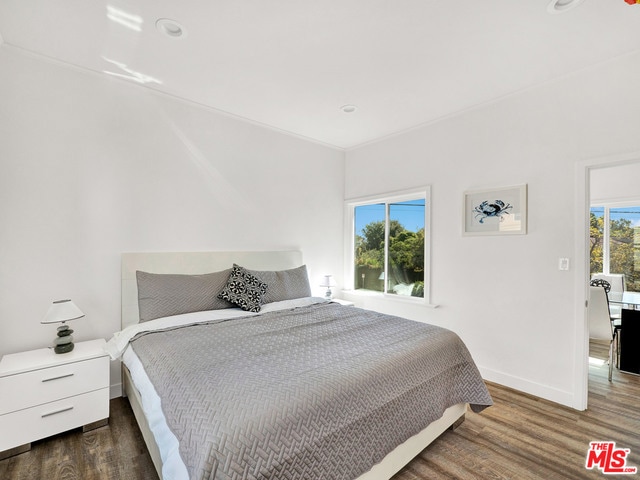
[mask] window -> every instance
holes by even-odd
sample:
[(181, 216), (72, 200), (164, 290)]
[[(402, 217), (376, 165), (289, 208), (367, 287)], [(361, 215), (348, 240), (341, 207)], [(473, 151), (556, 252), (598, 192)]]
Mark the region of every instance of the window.
[(347, 205), (352, 224), (350, 231), (351, 247), (349, 258), (351, 275), (354, 290), (365, 290), (396, 296), (422, 298), (428, 298), (428, 278), (427, 263), (429, 247), (428, 214), (429, 190), (418, 191), (350, 202)]
[(595, 206), (590, 209), (590, 273), (625, 274), (626, 290), (640, 291), (640, 206), (614, 206)]

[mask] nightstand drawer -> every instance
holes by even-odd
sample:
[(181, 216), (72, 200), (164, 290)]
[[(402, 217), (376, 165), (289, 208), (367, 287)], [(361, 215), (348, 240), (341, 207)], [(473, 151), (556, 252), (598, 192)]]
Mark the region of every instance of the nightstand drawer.
[(68, 430), (107, 418), (109, 414), (109, 388), (104, 388), (99, 390), (3, 415), (0, 415), (0, 451), (6, 450)]
[(16, 375), (11, 375), (0, 378), (0, 389), (3, 393), (0, 397), (0, 415), (47, 403), (53, 401), (108, 387), (109, 375), (109, 360), (107, 356), (36, 370)]

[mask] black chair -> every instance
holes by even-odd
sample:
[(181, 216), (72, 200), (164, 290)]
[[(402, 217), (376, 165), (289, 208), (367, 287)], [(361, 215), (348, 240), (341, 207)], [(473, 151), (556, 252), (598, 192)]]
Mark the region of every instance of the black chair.
[(606, 293), (607, 293), (608, 295), (611, 290), (611, 284), (607, 281), (603, 279), (599, 278), (595, 278), (597, 279), (592, 279), (590, 282), (590, 286), (599, 286), (604, 288)]

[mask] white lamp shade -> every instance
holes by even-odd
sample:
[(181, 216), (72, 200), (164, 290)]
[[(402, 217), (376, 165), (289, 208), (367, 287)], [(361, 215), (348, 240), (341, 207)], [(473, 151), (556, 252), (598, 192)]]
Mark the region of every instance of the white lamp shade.
[(328, 288), (336, 285), (334, 279), (333, 281), (332, 275), (324, 275), (320, 285), (322, 287), (326, 287)]
[(59, 300), (54, 302), (53, 302), (45, 316), (41, 321), (42, 324), (55, 323), (59, 323), (77, 319), (84, 317), (84, 313), (70, 300)]

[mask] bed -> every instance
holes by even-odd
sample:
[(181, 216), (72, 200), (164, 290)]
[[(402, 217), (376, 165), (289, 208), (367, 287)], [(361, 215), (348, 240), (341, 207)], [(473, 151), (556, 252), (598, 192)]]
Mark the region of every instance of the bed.
[[(462, 422), (468, 404), (477, 413), (493, 402), (463, 342), (449, 330), (344, 305), (311, 296), (306, 269), (299, 251), (257, 252), (132, 253), (122, 255), (122, 329), (106, 344), (110, 356), (123, 362), (123, 390), (129, 401), (159, 475), (163, 480), (284, 478), (288, 479), (339, 478), (365, 480), (390, 478), (445, 430)], [(251, 296), (239, 295), (236, 282), (251, 282)], [(223, 293), (210, 304), (203, 300), (222, 287)]]

